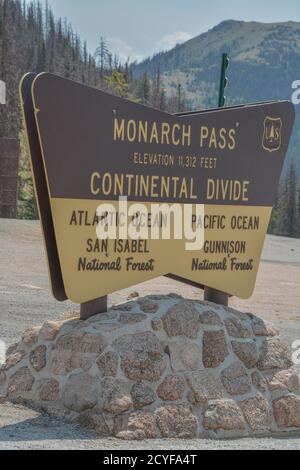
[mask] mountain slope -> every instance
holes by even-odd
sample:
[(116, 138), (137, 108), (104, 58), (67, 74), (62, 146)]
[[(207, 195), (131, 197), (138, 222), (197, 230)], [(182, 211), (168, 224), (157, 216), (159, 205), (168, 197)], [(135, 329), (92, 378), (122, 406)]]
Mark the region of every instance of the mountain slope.
[[(167, 91), (175, 89), (180, 82), (185, 88), (189, 106), (193, 109), (215, 107), (217, 102), (220, 67), (222, 52), (228, 52), (230, 59), (230, 65), (228, 72), (229, 83), (226, 92), (228, 105), (278, 99), (291, 99), (292, 90), (291, 86), (293, 81), (300, 80), (300, 23), (292, 22), (267, 24), (255, 22), (246, 22), (229, 20), (221, 23), (207, 32), (188, 41), (167, 52), (160, 53), (138, 64), (132, 64), (132, 72), (136, 78), (145, 72), (152, 74), (159, 66)], [(300, 169), (300, 119), (300, 112), (297, 108), (297, 119), (289, 154), (289, 159), (295, 158)]]

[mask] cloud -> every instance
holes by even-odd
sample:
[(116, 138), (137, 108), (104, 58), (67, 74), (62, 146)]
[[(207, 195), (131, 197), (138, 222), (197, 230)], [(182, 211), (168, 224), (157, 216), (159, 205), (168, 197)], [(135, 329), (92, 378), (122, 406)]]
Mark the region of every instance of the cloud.
[(162, 37), (157, 43), (157, 45), (158, 49), (163, 50), (167, 50), (171, 49), (177, 45), (178, 44), (180, 44), (189, 40), (193, 37), (190, 33), (179, 31), (178, 32), (174, 32), (168, 35)]
[[(109, 49), (112, 54), (116, 54), (121, 62), (124, 63), (129, 59), (129, 62), (137, 61), (138, 62), (142, 61), (146, 56), (151, 54), (142, 54), (137, 52), (134, 48), (119, 37), (107, 37), (107, 44)], [(174, 32), (159, 39), (156, 43), (151, 44), (155, 46), (152, 52), (153, 54), (159, 51), (164, 50), (168, 50), (183, 42), (187, 41), (193, 37), (190, 33), (184, 32)]]
[(130, 62), (137, 60), (138, 61), (143, 60), (143, 56), (139, 54), (128, 44), (118, 37), (110, 37), (108, 38), (107, 39), (107, 44), (109, 49), (112, 53), (117, 55), (120, 61), (124, 63), (125, 62), (126, 62), (128, 58)]

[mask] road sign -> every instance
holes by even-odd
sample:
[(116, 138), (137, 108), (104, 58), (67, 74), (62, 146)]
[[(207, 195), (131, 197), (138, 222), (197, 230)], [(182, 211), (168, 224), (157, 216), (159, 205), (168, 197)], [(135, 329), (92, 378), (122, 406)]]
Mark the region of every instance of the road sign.
[[(273, 102), (176, 115), (171, 115), (53, 75), (46, 73), (35, 76), (29, 73), (21, 82), (21, 93), (29, 140), (37, 194), (43, 226), (54, 295), (60, 300), (67, 298), (79, 303), (84, 303), (120, 289), (163, 275), (169, 274), (243, 298), (249, 297), (253, 291), (264, 241), (294, 120), (294, 108), (289, 102)], [(105, 217), (97, 211), (98, 206), (104, 203), (115, 209), (114, 225), (120, 230), (120, 198), (127, 196), (128, 207), (141, 202), (148, 211), (147, 228), (152, 225), (153, 204), (177, 205), (183, 210), (187, 208), (204, 207), (203, 213), (190, 212), (190, 227), (195, 233), (204, 229), (204, 240), (200, 249), (187, 250), (187, 237), (164, 239), (126, 239), (122, 236), (106, 240), (97, 238), (97, 230)], [(283, 123), (272, 132), (268, 122), (279, 119)], [(273, 140), (279, 131), (280, 145)]]

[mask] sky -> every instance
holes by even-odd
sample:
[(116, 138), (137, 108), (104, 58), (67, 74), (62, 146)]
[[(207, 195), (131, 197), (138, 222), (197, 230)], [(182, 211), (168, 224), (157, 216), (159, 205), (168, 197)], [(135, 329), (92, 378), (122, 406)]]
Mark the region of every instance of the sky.
[(222, 21), (230, 19), (249, 21), (273, 22), (294, 21), (300, 21), (300, 0), (253, 0), (249, 1), (239, 0), (96, 0), (48, 0), (56, 16), (67, 17), (82, 39), (87, 41), (89, 51), (93, 53), (96, 48), (101, 36), (105, 37), (112, 52), (117, 54), (121, 60), (140, 60), (162, 50), (167, 50), (206, 31)]

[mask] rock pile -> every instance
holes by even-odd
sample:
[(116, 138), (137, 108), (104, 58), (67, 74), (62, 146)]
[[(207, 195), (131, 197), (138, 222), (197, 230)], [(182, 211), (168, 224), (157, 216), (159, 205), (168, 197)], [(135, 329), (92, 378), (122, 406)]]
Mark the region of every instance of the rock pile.
[(106, 436), (112, 435), (126, 439), (137, 439), (161, 437), (178, 438), (208, 437), (213, 438), (236, 437), (294, 431), (300, 428), (299, 378), (292, 368), (291, 355), (287, 345), (280, 340), (277, 329), (255, 316), (205, 302), (185, 300), (176, 295), (163, 296), (149, 296), (114, 307), (105, 313), (84, 321), (73, 319), (61, 323), (48, 321), (41, 327), (25, 331), (21, 341), (9, 348), (6, 364), (0, 369), (0, 399), (26, 403), (27, 405), (61, 415)]

